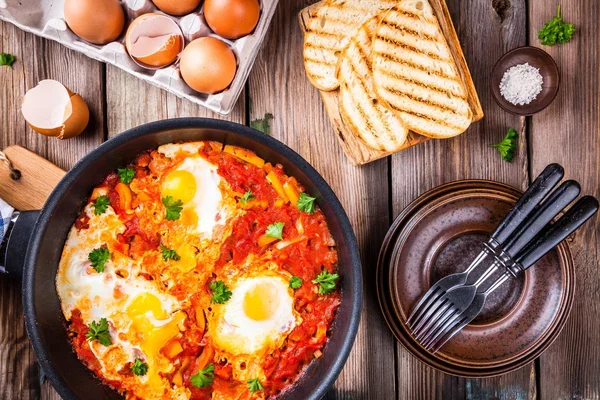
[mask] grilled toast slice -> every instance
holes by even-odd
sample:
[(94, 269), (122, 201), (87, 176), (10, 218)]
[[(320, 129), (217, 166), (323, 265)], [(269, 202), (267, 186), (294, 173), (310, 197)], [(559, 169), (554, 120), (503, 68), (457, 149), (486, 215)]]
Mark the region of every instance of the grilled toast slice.
[(467, 129), (472, 119), (472, 113), (468, 103), (466, 91), (436, 17), (427, 0), (404, 0), (384, 14), (373, 39), (373, 78), (375, 90), (380, 100), (397, 113), (410, 130), (432, 138), (446, 138), (458, 135)]
[(320, 90), (329, 91), (337, 89), (339, 85), (337, 77), (337, 68), (340, 56), (351, 39), (365, 21), (383, 10), (390, 8), (397, 4), (398, 0), (325, 0), (323, 4), (314, 10), (306, 26), (303, 51), (305, 68), (310, 82)]
[(374, 149), (393, 152), (399, 150), (407, 138), (408, 130), (397, 115), (378, 100), (373, 88), (371, 65), (371, 50), (372, 38), (379, 24), (379, 17), (375, 16), (363, 24), (345, 50), (341, 58), (338, 73), (340, 84), (339, 101), (340, 113), (344, 122), (350, 130), (368, 146)]

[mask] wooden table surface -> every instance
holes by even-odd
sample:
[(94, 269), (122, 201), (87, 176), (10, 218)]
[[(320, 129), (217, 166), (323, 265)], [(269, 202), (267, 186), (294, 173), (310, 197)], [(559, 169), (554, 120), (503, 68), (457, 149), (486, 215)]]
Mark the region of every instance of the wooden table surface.
[[(566, 326), (554, 344), (535, 362), (507, 375), (486, 379), (465, 379), (442, 374), (422, 364), (393, 339), (381, 316), (374, 291), (374, 271), (380, 244), (393, 218), (416, 196), (440, 184), (458, 179), (477, 178), (497, 180), (523, 189), (548, 163), (558, 162), (565, 166), (567, 177), (579, 180), (585, 193), (600, 196), (600, 117), (598, 91), (600, 60), (600, 3), (596, 0), (561, 0), (563, 18), (576, 24), (577, 33), (570, 43), (545, 49), (557, 60), (562, 76), (561, 90), (552, 105), (532, 118), (520, 118), (505, 113), (493, 102), (487, 81), (495, 61), (508, 50), (526, 44), (539, 46), (537, 31), (556, 14), (556, 0), (447, 0), (450, 11), (486, 115), (463, 135), (450, 140), (434, 140), (359, 168), (352, 165), (342, 152), (327, 117), (317, 90), (306, 81), (302, 60), (302, 36), (295, 16), (312, 0), (281, 0), (266, 40), (236, 108), (226, 119), (244, 124), (272, 113), (271, 134), (304, 156), (328, 180), (347, 211), (361, 247), (365, 281), (365, 300), (359, 332), (351, 356), (327, 399), (600, 399), (600, 236), (598, 216), (575, 234), (570, 243), (576, 261), (577, 287), (575, 302)], [(0, 51), (17, 55), (14, 69), (0, 67), (0, 148), (19, 143), (66, 169), (103, 141), (127, 129), (150, 121), (183, 116), (221, 117), (145, 83), (112, 66), (104, 65), (52, 42), (28, 34), (7, 23), (0, 23)], [(4, 399), (55, 399), (59, 397), (48, 382), (41, 383), (39, 370), (24, 328), (20, 284), (0, 276), (0, 397)], [(25, 91), (46, 78), (56, 79), (87, 99), (93, 117), (83, 136), (65, 141), (44, 138), (27, 127), (19, 109)], [(506, 163), (488, 144), (500, 141), (509, 127), (523, 130), (514, 162)]]

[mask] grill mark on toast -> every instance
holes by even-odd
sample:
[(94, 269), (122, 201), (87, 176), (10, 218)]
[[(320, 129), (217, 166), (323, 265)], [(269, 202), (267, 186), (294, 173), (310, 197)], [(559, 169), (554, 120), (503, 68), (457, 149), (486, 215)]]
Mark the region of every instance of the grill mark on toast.
[(382, 57), (392, 62), (398, 63), (424, 72), (430, 74), (428, 75), (433, 75), (456, 82), (460, 84), (457, 77), (448, 75), (444, 71), (440, 70), (432, 70), (427, 68), (420, 64), (418, 64), (406, 59), (403, 59), (395, 55), (385, 52), (378, 52), (377, 54)]
[(385, 37), (378, 33), (376, 39), (383, 41), (403, 49), (406, 50), (413, 51), (413, 52), (427, 56), (435, 60), (443, 62), (451, 63), (454, 61), (441, 57), (434, 53), (420, 49), (411, 45), (401, 42), (393, 38), (389, 38)]
[(341, 51), (339, 47), (333, 47), (325, 46), (313, 43), (314, 42), (306, 42), (304, 46), (304, 52), (308, 49), (313, 49), (317, 51), (327, 51), (331, 52), (335, 54), (337, 52), (339, 53)]
[(439, 38), (429, 35), (429, 34), (417, 31), (398, 24), (394, 21), (391, 21), (387, 19), (383, 19), (381, 22), (385, 25), (392, 29), (394, 29), (401, 32), (405, 32), (418, 37), (427, 39), (427, 40), (435, 43), (439, 42)]
[(312, 35), (320, 36), (324, 36), (337, 41), (344, 37), (344, 35), (322, 31), (312, 30), (307, 28), (305, 35), (306, 36), (305, 43), (310, 43), (310, 39)]
[(418, 14), (406, 9), (402, 9), (397, 6), (383, 19), (388, 20), (394, 18), (393, 14), (403, 16), (412, 19), (416, 20), (425, 21), (432, 24), (436, 24), (437, 20), (429, 16), (423, 15)]
[(464, 130), (464, 127), (459, 127), (455, 125), (451, 124), (446, 121), (440, 120), (436, 118), (420, 113), (415, 112), (411, 110), (404, 109), (388, 102), (389, 106), (393, 109), (399, 112), (409, 114), (415, 117), (429, 121), (439, 125), (462, 131)]
[(437, 108), (444, 111), (447, 111), (459, 116), (463, 116), (456, 109), (452, 107), (438, 102), (434, 100), (424, 99), (414, 95), (384, 85), (383, 88), (389, 92), (399, 97), (404, 97), (420, 103), (426, 104), (426, 105)]
[(304, 59), (305, 63), (308, 62), (314, 64), (318, 64), (324, 66), (331, 67), (335, 67), (336, 65), (336, 63), (331, 63), (321, 60), (305, 57)]

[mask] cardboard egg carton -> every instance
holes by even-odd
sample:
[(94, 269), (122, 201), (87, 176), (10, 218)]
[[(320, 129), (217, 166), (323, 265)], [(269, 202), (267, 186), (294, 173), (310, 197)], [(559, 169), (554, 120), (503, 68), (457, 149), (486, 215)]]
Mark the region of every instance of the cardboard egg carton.
[[(103, 45), (95, 45), (82, 40), (69, 29), (63, 17), (64, 0), (0, 0), (0, 19), (12, 23), (21, 29), (42, 37), (56, 41), (71, 49), (83, 53), (89, 57), (114, 65), (143, 80), (223, 115), (230, 114), (244, 86), (276, 8), (278, 0), (259, 0), (261, 8), (260, 18), (256, 28), (251, 34), (236, 40), (230, 40), (220, 37), (211, 31), (203, 17), (202, 7), (190, 14), (180, 17), (171, 16), (163, 13), (149, 0), (121, 0), (122, 5), (126, 13), (127, 22), (122, 34), (116, 41)], [(178, 24), (184, 36), (186, 45), (191, 41), (200, 37), (211, 36), (218, 38), (230, 45), (236, 56), (238, 65), (237, 72), (229, 88), (222, 92), (214, 95), (198, 93), (189, 87), (183, 80), (179, 72), (179, 60), (169, 66), (159, 69), (146, 69), (134, 62), (127, 52), (125, 46), (125, 33), (129, 24), (137, 17), (152, 12), (160, 13), (166, 15)]]

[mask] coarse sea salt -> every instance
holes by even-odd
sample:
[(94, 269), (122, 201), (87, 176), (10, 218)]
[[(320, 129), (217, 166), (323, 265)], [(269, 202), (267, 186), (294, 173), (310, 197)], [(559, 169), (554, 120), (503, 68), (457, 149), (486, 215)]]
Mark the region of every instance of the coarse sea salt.
[(504, 74), (499, 86), (501, 95), (509, 102), (515, 105), (525, 105), (531, 103), (541, 93), (543, 85), (543, 78), (538, 69), (526, 63), (510, 67)]

